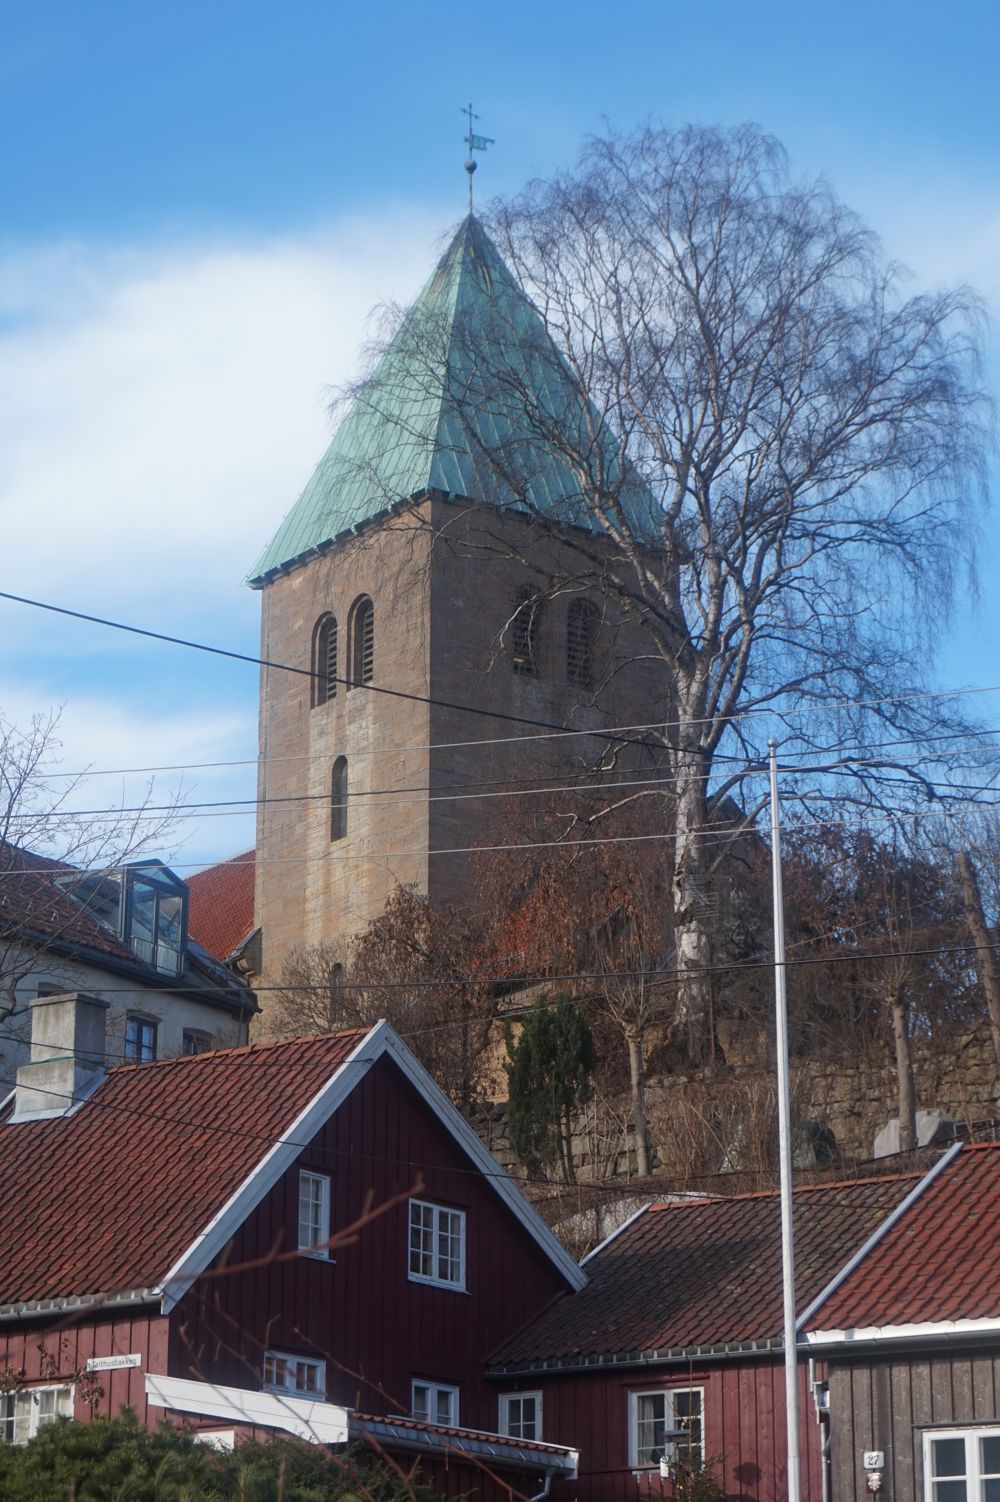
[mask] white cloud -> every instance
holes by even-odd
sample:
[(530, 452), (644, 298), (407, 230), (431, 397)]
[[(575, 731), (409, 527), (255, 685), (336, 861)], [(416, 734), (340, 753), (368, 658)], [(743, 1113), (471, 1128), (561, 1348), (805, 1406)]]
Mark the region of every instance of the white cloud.
[[(254, 653), (259, 602), (242, 580), (292, 504), (329, 440), (328, 391), (355, 374), (370, 312), (383, 300), (412, 297), (432, 264), (442, 225), (402, 211), (379, 220), (347, 222), (307, 235), (249, 243), (114, 248), (79, 244), (0, 251), (0, 589)], [(147, 766), (250, 759), (256, 755), (255, 672), (12, 605), (0, 605), (0, 632), (6, 648), (0, 710), (18, 724), (62, 703), (63, 768)], [(203, 863), (253, 842), (253, 815), (182, 821), (171, 838), (178, 864)], [(183, 779), (188, 798), (253, 797), (253, 767), (194, 770)], [(146, 778), (92, 778), (74, 799), (77, 808), (138, 799)], [(178, 779), (168, 774), (157, 779), (156, 801), (167, 801)]]
[[(141, 806), (189, 805), (226, 800), (251, 800), (255, 797), (255, 719), (223, 708), (218, 714), (184, 712), (153, 715), (124, 701), (84, 691), (63, 706), (52, 736), (44, 768), (52, 794), (64, 797), (66, 811), (118, 810)], [(249, 847), (254, 840), (254, 809), (251, 801), (242, 811), (192, 809), (187, 817), (180, 811), (155, 852), (175, 862), (182, 873), (212, 860), (218, 854)], [(24, 728), (37, 708), (20, 685), (0, 681), (0, 702), (7, 718)], [(58, 821), (54, 821), (52, 853), (59, 853)], [(109, 822), (94, 812), (95, 825)], [(94, 768), (101, 775), (87, 775)]]
[(244, 620), (253, 610), (240, 581), (294, 500), (329, 439), (326, 389), (354, 372), (368, 312), (384, 297), (412, 295), (430, 264), (435, 227), (402, 217), (381, 224), (352, 225), (300, 240), (111, 254), (78, 246), (0, 256), (0, 411), (0, 513), (4, 526), (3, 587), (168, 628), (190, 618), (225, 615), (230, 599)]

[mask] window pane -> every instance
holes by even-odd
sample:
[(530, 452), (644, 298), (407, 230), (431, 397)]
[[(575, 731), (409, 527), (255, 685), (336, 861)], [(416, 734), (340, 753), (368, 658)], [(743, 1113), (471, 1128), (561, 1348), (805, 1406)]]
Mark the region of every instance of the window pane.
[(964, 1477), (966, 1472), (965, 1453), (965, 1442), (963, 1438), (936, 1439), (932, 1441), (932, 1475), (936, 1477)]
[(428, 1421), (429, 1390), (426, 1385), (414, 1384), (412, 1390), (413, 1394), (412, 1403), (413, 1417), (423, 1421)]
[(1000, 1436), (991, 1435), (980, 1439), (980, 1471), (983, 1476), (1000, 1475)]
[(967, 1502), (967, 1495), (966, 1484), (964, 1480), (952, 1480), (934, 1481), (933, 1490), (935, 1502)]
[(0, 1442), (14, 1443), (15, 1434), (15, 1423), (16, 1401), (15, 1393), (0, 1396)]
[(636, 1400), (637, 1424), (637, 1463), (641, 1465), (651, 1464), (658, 1460), (664, 1448), (664, 1434), (666, 1426), (667, 1404), (666, 1394), (661, 1393), (639, 1395)]
[(438, 1389), (436, 1395), (436, 1422), (443, 1425), (450, 1425), (452, 1421), (452, 1395), (448, 1389)]
[[(1000, 1477), (992, 1477), (981, 1480), (982, 1502), (1000, 1502)], [(956, 1483), (945, 1483), (951, 1485)]]

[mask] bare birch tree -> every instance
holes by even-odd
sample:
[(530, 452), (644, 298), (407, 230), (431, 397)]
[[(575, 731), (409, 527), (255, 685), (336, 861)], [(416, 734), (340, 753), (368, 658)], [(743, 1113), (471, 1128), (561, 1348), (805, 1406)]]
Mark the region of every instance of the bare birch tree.
[(76, 879), (110, 871), (158, 846), (171, 832), (181, 805), (175, 801), (154, 808), (150, 784), (134, 807), (123, 802), (99, 812), (77, 810), (86, 775), (55, 775), (59, 758), (58, 713), (36, 715), (27, 727), (18, 726), (0, 715), (0, 1022), (15, 1012), (17, 986), (36, 970), (42, 955), (53, 957), (86, 938), (90, 898), (75, 899)]
[[(650, 650), (666, 667), (665, 746), (673, 783), (673, 920), (683, 1020), (704, 1027), (711, 948), (705, 897), (726, 842), (704, 836), (723, 800), (738, 794), (748, 822), (760, 809), (758, 770), (768, 734), (777, 733), (784, 762), (820, 761), (850, 746), (844, 796), (881, 809), (922, 800), (935, 776), (949, 778), (944, 752), (929, 773), (914, 745), (899, 755), (898, 739), (936, 737), (956, 723), (954, 714), (906, 695), (926, 684), (930, 650), (955, 586), (971, 567), (970, 516), (982, 494), (985, 402), (977, 382), (978, 302), (965, 289), (903, 296), (899, 270), (886, 262), (874, 237), (822, 182), (794, 183), (779, 146), (756, 130), (686, 129), (607, 136), (588, 145), (579, 166), (496, 210), (492, 227), (502, 253), (541, 312), (580, 397), (577, 421), (566, 424), (565, 404), (530, 412), (539, 440), (556, 446), (575, 478), (592, 531), (573, 538), (581, 576), (594, 576), (646, 630)], [(805, 772), (798, 794), (829, 794), (830, 785)], [(514, 481), (509, 445), (491, 456)], [(497, 380), (516, 383), (509, 361)]]
[[(985, 494), (985, 438), (990, 412), (978, 378), (980, 302), (966, 288), (906, 295), (900, 270), (886, 260), (876, 238), (822, 181), (793, 181), (780, 146), (756, 128), (649, 128), (590, 141), (576, 167), (491, 210), (490, 231), (519, 288), (476, 228), (466, 229), (466, 253), (487, 291), (427, 317), (406, 319), (393, 337), (392, 353), (352, 395), (387, 418), (406, 407), (398, 450), (420, 441), (438, 402), (413, 400), (414, 385), (445, 397), (435, 442), (449, 441), (484, 538), (500, 551), (512, 548), (511, 511), (532, 522), (518, 534), (517, 557), (538, 571), (537, 598), (578, 590), (609, 600), (644, 632), (644, 654), (662, 670), (662, 750), (670, 775), (670, 862), (679, 1000), (677, 1020), (697, 1053), (707, 1047), (713, 880), (727, 853), (727, 839), (706, 836), (719, 811), (736, 798), (742, 817), (727, 820), (728, 840), (738, 840), (762, 809), (763, 759), (769, 735), (778, 737), (784, 765), (799, 766), (798, 798), (850, 800), (890, 814), (939, 795), (955, 769), (941, 737), (960, 724), (954, 709), (919, 696), (955, 586), (972, 580), (973, 513)], [(564, 578), (553, 578), (536, 560), (563, 557)], [(392, 488), (385, 459), (377, 459), (371, 476)], [(520, 288), (542, 316), (533, 327)]]

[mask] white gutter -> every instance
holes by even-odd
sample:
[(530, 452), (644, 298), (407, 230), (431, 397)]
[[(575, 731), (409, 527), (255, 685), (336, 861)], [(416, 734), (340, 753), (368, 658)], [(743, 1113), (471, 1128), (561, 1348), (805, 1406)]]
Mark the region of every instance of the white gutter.
[(964, 1145), (956, 1141), (911, 1191), (881, 1223), (860, 1248), (836, 1274), (798, 1317), (796, 1324), (799, 1331), (812, 1315), (827, 1301), (890, 1230), (912, 1206), (942, 1171), (952, 1162)]
[(807, 1346), (813, 1347), (897, 1341), (1000, 1334), (1000, 1318), (991, 1318), (961, 1319), (950, 1321), (929, 1321), (896, 1325), (873, 1326), (810, 1332), (806, 1335)]

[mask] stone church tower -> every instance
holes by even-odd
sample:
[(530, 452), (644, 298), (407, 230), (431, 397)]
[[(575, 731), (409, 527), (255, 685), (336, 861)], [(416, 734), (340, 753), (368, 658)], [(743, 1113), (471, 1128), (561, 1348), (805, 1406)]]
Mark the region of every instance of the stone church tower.
[[(515, 826), (523, 796), (486, 796), (561, 782), (566, 768), (593, 765), (609, 747), (602, 730), (664, 718), (655, 668), (640, 662), (636, 631), (601, 594), (592, 559), (603, 544), (580, 500), (580, 480), (551, 439), (554, 426), (578, 439), (589, 417), (543, 324), (477, 220), (465, 220), (250, 577), (262, 600), (261, 658), (300, 670), (265, 667), (261, 676), (256, 899), (264, 980), (278, 979), (290, 950), (355, 934), (380, 912), (396, 883), (413, 884), (437, 903), (471, 901), (468, 850)], [(544, 727), (599, 732), (560, 739)], [(636, 486), (629, 505), (648, 504)]]

